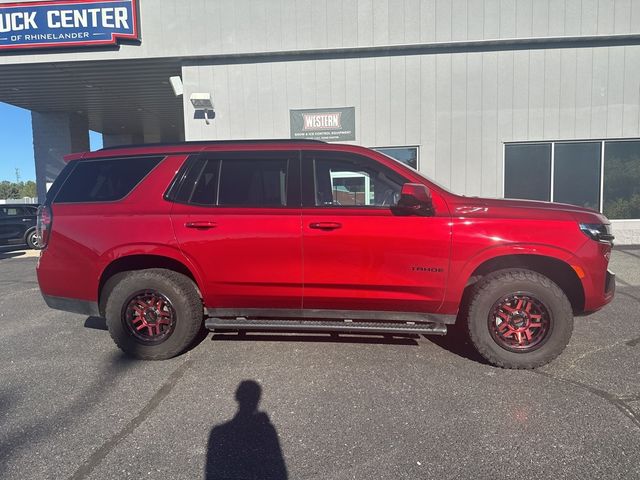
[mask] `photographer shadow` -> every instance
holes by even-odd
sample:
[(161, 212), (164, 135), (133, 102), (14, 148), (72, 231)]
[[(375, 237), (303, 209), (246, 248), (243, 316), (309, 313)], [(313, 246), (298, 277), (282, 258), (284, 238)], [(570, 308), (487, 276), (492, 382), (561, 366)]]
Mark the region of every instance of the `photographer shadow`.
[(206, 471), (205, 476), (206, 480), (238, 479), (257, 479), (284, 480), (288, 478), (285, 462), (283, 457), (277, 432), (267, 414), (258, 410), (261, 394), (261, 386), (254, 381), (246, 380), (240, 383), (236, 391), (235, 398), (238, 403), (238, 410), (233, 418), (228, 422), (215, 426), (211, 431), (208, 444)]

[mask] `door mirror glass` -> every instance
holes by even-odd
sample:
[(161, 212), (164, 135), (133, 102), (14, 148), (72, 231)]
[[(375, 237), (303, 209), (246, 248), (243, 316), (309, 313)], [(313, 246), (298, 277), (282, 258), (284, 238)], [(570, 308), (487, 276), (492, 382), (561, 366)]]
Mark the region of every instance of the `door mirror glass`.
[(425, 186), (421, 184), (406, 183), (402, 187), (400, 198), (397, 203), (392, 209), (393, 214), (403, 216), (433, 216), (435, 213), (429, 189)]

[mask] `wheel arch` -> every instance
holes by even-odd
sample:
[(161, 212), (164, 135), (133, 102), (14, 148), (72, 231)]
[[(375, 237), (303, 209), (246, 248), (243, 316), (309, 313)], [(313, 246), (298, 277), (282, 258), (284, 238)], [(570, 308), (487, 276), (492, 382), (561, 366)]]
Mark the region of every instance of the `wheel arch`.
[(522, 253), (501, 255), (487, 259), (478, 265), (476, 267), (468, 278), (463, 295), (463, 299), (468, 297), (472, 286), (478, 281), (487, 275), (495, 271), (515, 268), (531, 270), (545, 276), (558, 285), (568, 298), (574, 313), (578, 314), (584, 312), (585, 298), (584, 287), (576, 272), (569, 263), (556, 257), (546, 255)]
[(98, 303), (100, 312), (103, 317), (105, 312), (106, 296), (103, 291), (108, 281), (116, 275), (123, 272), (142, 270), (154, 268), (162, 268), (182, 274), (189, 278), (194, 284), (200, 296), (202, 297), (202, 292), (198, 277), (186, 263), (171, 256), (160, 254), (149, 254), (145, 253), (121, 256), (112, 261), (103, 269), (98, 286)]

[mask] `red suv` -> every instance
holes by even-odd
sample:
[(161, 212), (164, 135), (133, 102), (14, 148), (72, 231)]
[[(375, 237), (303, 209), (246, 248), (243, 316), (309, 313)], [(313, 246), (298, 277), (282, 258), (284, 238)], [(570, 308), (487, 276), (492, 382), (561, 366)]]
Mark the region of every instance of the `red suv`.
[(184, 352), (203, 328), (242, 330), (302, 330), (442, 334), (456, 321), (464, 324), (475, 347), (491, 364), (511, 368), (535, 368), (555, 358), (569, 342), (575, 316), (598, 310), (613, 299), (615, 280), (607, 268), (613, 241), (608, 220), (594, 210), (542, 202), (472, 198), (455, 195), (400, 162), (366, 148), (309, 141), (281, 140), (189, 143), (167, 146), (122, 147), (69, 156), (39, 213), (39, 237), (43, 249), (38, 265), (38, 281), (46, 302), (52, 308), (105, 317), (111, 336), (122, 350), (141, 359), (166, 359)]

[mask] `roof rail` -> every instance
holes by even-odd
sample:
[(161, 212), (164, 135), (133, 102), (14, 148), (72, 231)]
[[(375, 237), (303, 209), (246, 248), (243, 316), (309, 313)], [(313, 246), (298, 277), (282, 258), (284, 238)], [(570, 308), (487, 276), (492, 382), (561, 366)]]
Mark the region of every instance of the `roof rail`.
[(148, 144), (119, 145), (104, 147), (98, 151), (105, 151), (124, 148), (153, 147), (164, 147), (173, 146), (177, 147), (182, 146), (196, 145), (229, 144), (243, 144), (276, 143), (327, 143), (321, 140), (309, 139), (251, 139), (247, 140), (222, 140), (200, 141), (171, 142), (165, 143), (146, 143)]

